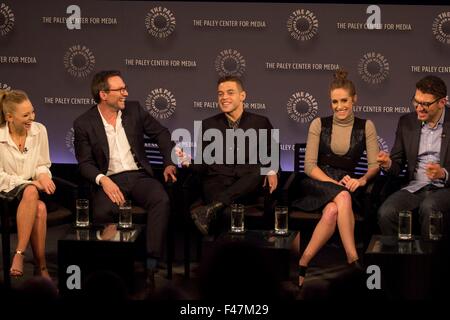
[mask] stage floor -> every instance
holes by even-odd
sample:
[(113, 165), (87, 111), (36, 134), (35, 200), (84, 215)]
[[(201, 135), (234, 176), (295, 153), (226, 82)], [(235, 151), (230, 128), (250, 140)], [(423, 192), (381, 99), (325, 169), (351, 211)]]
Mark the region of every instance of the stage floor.
[[(292, 257), (291, 262), (290, 281), (282, 281), (281, 285), (288, 297), (294, 300), (330, 298), (330, 291), (334, 280), (342, 277), (348, 270), (345, 260), (344, 250), (338, 242), (331, 240), (319, 253), (310, 264), (304, 287), (300, 292), (295, 285), (296, 275), (296, 257)], [(173, 276), (172, 280), (167, 279), (167, 273), (165, 269), (161, 269), (155, 276), (155, 290), (149, 291), (145, 283), (145, 274), (143, 264), (138, 262), (135, 265), (136, 292), (130, 295), (130, 299), (140, 300), (146, 299), (151, 295), (166, 299), (194, 300), (199, 299), (197, 287), (197, 269), (199, 264), (196, 260), (191, 263), (191, 279), (185, 279), (184, 275), (183, 252), (183, 235), (178, 233), (176, 239), (175, 261), (173, 267)], [(51, 276), (57, 285), (57, 248), (58, 240), (64, 237), (70, 228), (70, 224), (48, 227), (46, 247), (47, 253), (47, 265)], [(34, 269), (31, 248), (29, 247), (26, 253), (24, 268), (24, 277), (17, 279), (12, 279), (12, 288), (18, 288), (28, 279), (32, 278)], [(347, 284), (345, 291), (340, 293), (362, 298), (360, 286), (353, 291)], [(14, 233), (11, 237), (11, 248), (15, 248), (18, 236)], [(359, 245), (360, 257), (365, 250)], [(0, 280), (3, 276), (3, 270), (1, 270)], [(190, 255), (195, 258), (195, 253)], [(260, 280), (264, 283), (264, 279)]]

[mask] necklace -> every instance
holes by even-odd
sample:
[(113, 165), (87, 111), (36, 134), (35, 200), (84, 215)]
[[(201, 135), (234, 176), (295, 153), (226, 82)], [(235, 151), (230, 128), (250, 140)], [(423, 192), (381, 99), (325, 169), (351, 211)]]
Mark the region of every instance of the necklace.
[(14, 130), (15, 126), (11, 123), (8, 123), (8, 127), (10, 136), (11, 138), (18, 148), (20, 152), (25, 153), (26, 151), (25, 144), (27, 136), (27, 132), (26, 131), (21, 134)]
[(25, 148), (24, 149), (26, 138), (28, 136), (24, 135), (23, 138), (20, 135), (17, 139), (17, 137), (13, 137), (13, 140), (17, 146), (19, 150), (19, 151), (23, 153)]

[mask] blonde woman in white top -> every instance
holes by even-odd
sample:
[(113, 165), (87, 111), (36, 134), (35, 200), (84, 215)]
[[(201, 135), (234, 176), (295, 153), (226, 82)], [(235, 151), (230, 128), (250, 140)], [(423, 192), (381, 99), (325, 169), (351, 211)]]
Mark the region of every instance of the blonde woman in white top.
[(46, 128), (42, 124), (34, 122), (35, 116), (34, 108), (25, 92), (18, 90), (5, 91), (0, 89), (0, 192), (16, 198), (18, 202), (16, 218), (17, 223), (18, 243), (12, 261), (10, 272), (11, 277), (23, 277), (23, 262), (26, 249), (30, 241), (38, 273), (44, 277), (50, 277), (46, 266), (45, 251), (47, 210), (45, 204), (39, 198), (39, 191), (52, 195), (55, 191), (55, 186), (49, 169), (51, 164), (49, 154), (48, 140)]

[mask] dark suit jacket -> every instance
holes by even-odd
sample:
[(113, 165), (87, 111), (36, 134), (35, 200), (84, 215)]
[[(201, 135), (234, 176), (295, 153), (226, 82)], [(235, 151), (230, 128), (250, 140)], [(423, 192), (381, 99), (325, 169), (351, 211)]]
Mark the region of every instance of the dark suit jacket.
[[(397, 129), (395, 142), (391, 152), (392, 165), (388, 172), (395, 175), (399, 174), (406, 163), (408, 167), (408, 179), (413, 180), (417, 161), (422, 124), (417, 118), (417, 114), (414, 112), (402, 116), (399, 121)], [(440, 155), (440, 165), (450, 173), (450, 108), (446, 107), (442, 135)], [(445, 187), (450, 187), (449, 181), (447, 182)]]
[[(259, 170), (262, 165), (259, 158), (259, 149), (262, 141), (259, 141), (258, 132), (256, 132), (256, 136), (258, 139), (258, 143), (254, 144), (249, 144), (247, 138), (246, 141), (245, 146), (245, 164), (237, 164), (236, 153), (233, 157), (234, 161), (233, 164), (226, 164), (226, 129), (229, 129), (228, 120), (223, 112), (202, 121), (202, 136), (209, 129), (217, 129), (222, 133), (223, 139), (223, 164), (218, 163), (206, 164), (204, 158), (202, 166), (194, 166), (194, 169), (209, 176), (214, 175), (236, 176), (240, 177), (248, 173), (255, 172), (255, 170)], [(271, 151), (270, 144), (271, 130), (273, 127), (268, 118), (260, 115), (244, 111), (239, 122), (239, 128), (245, 131), (249, 129), (267, 129), (267, 138), (268, 154), (269, 156)], [(214, 142), (203, 141), (203, 152), (207, 146)], [(251, 163), (251, 155), (256, 159), (256, 163)], [(244, 150), (239, 149), (235, 152), (240, 153), (244, 152)]]
[[(75, 134), (74, 138), (75, 154), (79, 164), (81, 175), (94, 183), (98, 174), (106, 174), (109, 166), (109, 148), (106, 134), (102, 120), (98, 110), (97, 106), (93, 106), (74, 121), (74, 130)], [(164, 158), (164, 166), (172, 164), (171, 157), (171, 152), (173, 144), (168, 129), (163, 126), (141, 107), (139, 103), (135, 101), (127, 101), (124, 110), (122, 110), (122, 124), (132, 151), (135, 155), (135, 158), (140, 165), (149, 175), (153, 175), (152, 169), (147, 159), (144, 149), (144, 134), (157, 143)]]

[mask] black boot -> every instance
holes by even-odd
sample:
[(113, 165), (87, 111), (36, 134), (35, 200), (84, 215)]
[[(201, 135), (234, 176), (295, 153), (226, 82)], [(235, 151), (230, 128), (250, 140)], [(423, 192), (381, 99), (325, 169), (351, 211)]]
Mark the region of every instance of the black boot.
[(221, 202), (214, 202), (208, 205), (202, 206), (196, 208), (191, 211), (191, 216), (200, 232), (204, 235), (208, 235), (211, 222), (216, 217), (217, 213), (226, 206)]

